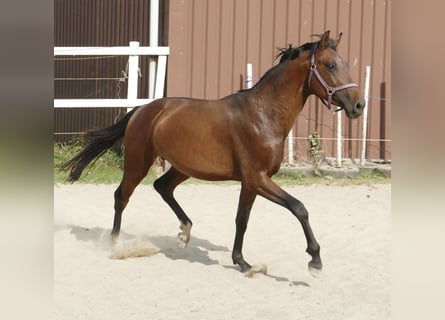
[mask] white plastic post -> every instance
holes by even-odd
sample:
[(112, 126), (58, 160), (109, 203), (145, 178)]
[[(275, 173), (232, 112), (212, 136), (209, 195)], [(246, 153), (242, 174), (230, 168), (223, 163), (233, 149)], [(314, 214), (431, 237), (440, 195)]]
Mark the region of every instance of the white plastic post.
[(360, 164), (363, 165), (365, 164), (366, 152), (367, 127), (368, 119), (368, 110), (369, 96), (370, 76), (371, 72), (369, 64), (367, 67), (366, 65), (365, 79), (364, 96), (365, 102), (365, 106), (363, 112), (362, 136), (361, 155), (360, 160)]
[(158, 56), (157, 68), (156, 75), (156, 81), (154, 95), (154, 99), (162, 98), (164, 94), (164, 87), (166, 71), (167, 57), (168, 56)]
[[(150, 28), (149, 43), (150, 47), (157, 47), (158, 45), (159, 16), (159, 0), (150, 0)], [(149, 98), (155, 98), (156, 92), (155, 93), (156, 70), (156, 57), (149, 57), (149, 87), (148, 94)]]
[[(127, 99), (130, 100), (136, 100), (137, 98), (138, 86), (138, 74), (139, 60), (139, 56), (137, 55), (129, 55), (128, 66), (128, 78)], [(139, 42), (135, 41), (130, 41), (129, 46), (133, 48), (135, 48), (139, 47)]]
[(294, 163), (294, 153), (293, 146), (294, 148), (293, 141), (293, 130), (291, 129), (288, 135), (288, 163), (289, 165), (293, 165)]
[(342, 111), (338, 111), (340, 112), (337, 112), (337, 138), (336, 136), (337, 148), (336, 165), (338, 168), (342, 167)]
[(252, 65), (253, 64), (249, 63), (247, 65), (247, 72), (246, 81), (246, 85), (248, 89), (252, 88), (253, 84), (253, 79), (252, 74), (253, 72)]

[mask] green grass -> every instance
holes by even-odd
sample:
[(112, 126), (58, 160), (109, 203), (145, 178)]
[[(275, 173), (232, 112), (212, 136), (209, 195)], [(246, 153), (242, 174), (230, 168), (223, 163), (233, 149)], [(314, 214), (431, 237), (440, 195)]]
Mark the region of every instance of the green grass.
[[(380, 171), (369, 169), (359, 171), (359, 175), (351, 178), (337, 179), (321, 175), (320, 176), (308, 177), (297, 171), (286, 170), (278, 173), (273, 177), (274, 181), (281, 185), (310, 185), (314, 184), (335, 185), (350, 185), (371, 184), (390, 183), (391, 179), (384, 176)], [(84, 171), (78, 183), (109, 184), (120, 182), (123, 174), (123, 151), (110, 149), (101, 157), (87, 167)], [(68, 146), (57, 144), (54, 147), (54, 183), (65, 183), (68, 173), (59, 171), (60, 166), (82, 150), (81, 144), (77, 142)], [(142, 184), (152, 184), (160, 172), (160, 167), (154, 167), (142, 182)], [(214, 183), (191, 178), (185, 183)], [(234, 182), (216, 182), (219, 183), (231, 184)]]
[[(78, 182), (83, 183), (103, 184), (120, 183), (123, 173), (123, 160), (122, 151), (110, 149), (99, 158), (86, 167)], [(61, 165), (72, 158), (76, 154), (82, 150), (82, 145), (77, 142), (72, 145), (67, 146), (58, 144), (54, 145), (54, 183), (65, 183), (68, 176), (68, 172), (60, 171), (59, 169)], [(152, 169), (142, 183), (151, 184), (156, 179), (156, 175)]]

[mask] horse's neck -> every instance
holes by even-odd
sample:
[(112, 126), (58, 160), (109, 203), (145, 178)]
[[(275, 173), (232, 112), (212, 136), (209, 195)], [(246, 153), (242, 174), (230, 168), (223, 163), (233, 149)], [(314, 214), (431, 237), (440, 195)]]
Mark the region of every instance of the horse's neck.
[(259, 108), (265, 113), (272, 124), (282, 128), (285, 135), (289, 132), (293, 125), (297, 116), (301, 111), (307, 98), (305, 91), (305, 82), (308, 70), (308, 65), (294, 61), (289, 61), (281, 65), (258, 84), (258, 87), (254, 94), (259, 98), (257, 108)]

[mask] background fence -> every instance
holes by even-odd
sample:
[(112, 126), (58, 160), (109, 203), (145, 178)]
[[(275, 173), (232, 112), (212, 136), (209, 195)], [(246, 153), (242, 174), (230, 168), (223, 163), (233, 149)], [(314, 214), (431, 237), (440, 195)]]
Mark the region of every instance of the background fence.
[[(129, 46), (129, 41), (138, 41), (141, 47), (150, 46), (150, 20), (151, 8), (149, 0), (97, 1), (75, 0), (54, 0), (54, 39), (55, 47), (94, 47)], [(55, 55), (54, 76), (54, 99), (126, 99), (128, 94), (128, 55), (112, 55), (108, 55), (68, 56)], [(126, 111), (126, 108), (58, 108), (54, 110), (54, 142), (68, 142), (85, 130), (107, 126)], [(149, 56), (144, 55), (139, 57), (139, 79), (136, 91), (136, 98), (149, 98), (149, 68), (150, 60)], [(159, 18), (158, 46), (167, 46), (168, 28), (168, 1), (159, 1)]]
[[(311, 35), (330, 29), (333, 35), (339, 32), (344, 33), (339, 49), (340, 55), (348, 61), (353, 80), (363, 88), (366, 64), (371, 66), (369, 114), (367, 136), (367, 159), (391, 160), (391, 90), (390, 59), (391, 11), (390, 0), (187, 0), (160, 1), (160, 20), (159, 45), (169, 45), (170, 51), (167, 74), (166, 95), (212, 99), (224, 96), (245, 87), (247, 62), (253, 64), (253, 82), (275, 64), (276, 48), (289, 44), (298, 45), (314, 40)], [(92, 1), (55, 0), (55, 46), (82, 46), (127, 45), (129, 41), (139, 41), (143, 47), (149, 45), (149, 0)], [(78, 98), (93, 97), (112, 98), (121, 97), (126, 88), (119, 79), (126, 66), (126, 60), (118, 57), (98, 58), (94, 60), (79, 60), (69, 67), (74, 61), (55, 61), (55, 77), (89, 77), (97, 79), (81, 81), (55, 81), (55, 98)], [(308, 136), (315, 131), (319, 131), (325, 156), (335, 156), (336, 118), (316, 99), (310, 98), (293, 129), (295, 145), (294, 153), (296, 160), (307, 160), (309, 156)], [(361, 120), (350, 120), (343, 116), (343, 157), (360, 158)], [(64, 121), (80, 118), (65, 110), (55, 110), (56, 132), (69, 131), (82, 131), (90, 128), (104, 126), (99, 118), (92, 123), (67, 130), (58, 125)], [(141, 58), (141, 79), (137, 97), (146, 97), (148, 62)], [(110, 123), (120, 110), (107, 110), (104, 122)], [(84, 118), (97, 117), (90, 114)], [(78, 110), (79, 116), (85, 110)], [(67, 140), (72, 136), (63, 135)], [(107, 77), (113, 80), (100, 80)]]

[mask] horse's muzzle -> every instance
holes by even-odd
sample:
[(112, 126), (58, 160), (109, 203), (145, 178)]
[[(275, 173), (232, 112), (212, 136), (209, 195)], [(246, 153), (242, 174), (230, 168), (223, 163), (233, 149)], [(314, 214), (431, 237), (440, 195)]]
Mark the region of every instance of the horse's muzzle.
[(353, 106), (351, 109), (347, 108), (344, 108), (348, 117), (349, 118), (354, 119), (360, 116), (362, 113), (366, 104), (363, 98), (360, 98)]

